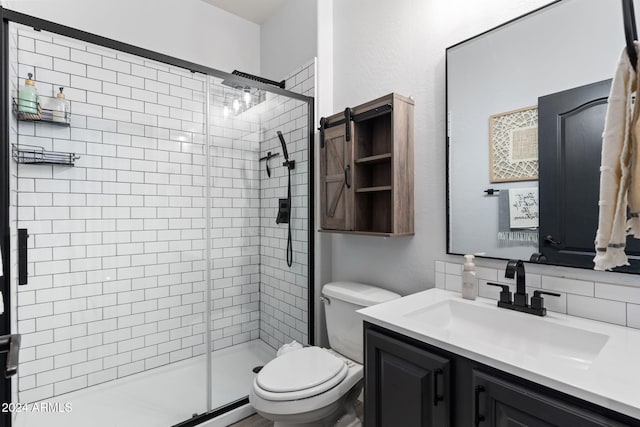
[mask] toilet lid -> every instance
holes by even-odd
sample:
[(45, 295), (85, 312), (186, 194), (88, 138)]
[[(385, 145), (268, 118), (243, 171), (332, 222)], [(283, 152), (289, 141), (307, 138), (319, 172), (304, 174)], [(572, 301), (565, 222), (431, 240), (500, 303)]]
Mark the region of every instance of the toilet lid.
[(317, 392), (320, 385), (329, 382), (335, 384), (342, 380), (347, 374), (346, 364), (343, 360), (318, 347), (308, 347), (286, 353), (266, 364), (256, 377), (256, 384), (264, 391), (276, 393), (284, 393), (295, 392), (314, 388)]

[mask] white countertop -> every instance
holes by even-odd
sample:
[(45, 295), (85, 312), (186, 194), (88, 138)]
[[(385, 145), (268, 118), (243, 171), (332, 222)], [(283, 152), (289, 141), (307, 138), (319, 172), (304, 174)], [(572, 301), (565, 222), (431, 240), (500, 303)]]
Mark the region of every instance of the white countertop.
[[(357, 311), (366, 321), (498, 369), (632, 417), (640, 419), (640, 330), (549, 312), (545, 318), (496, 307), (495, 300), (480, 298), (474, 301), (465, 300), (457, 293), (439, 289), (431, 289)], [(491, 337), (450, 333), (443, 325), (429, 324), (409, 314), (427, 310), (430, 306), (450, 300), (484, 309), (501, 310), (497, 314), (503, 322), (528, 326), (522, 330), (522, 337), (532, 336), (530, 340), (535, 340), (536, 330), (564, 329), (560, 326), (580, 329), (609, 337), (595, 359), (586, 363), (582, 361), (572, 366), (566, 360), (564, 364), (552, 363), (515, 350), (509, 343), (499, 343), (500, 325), (490, 332)]]

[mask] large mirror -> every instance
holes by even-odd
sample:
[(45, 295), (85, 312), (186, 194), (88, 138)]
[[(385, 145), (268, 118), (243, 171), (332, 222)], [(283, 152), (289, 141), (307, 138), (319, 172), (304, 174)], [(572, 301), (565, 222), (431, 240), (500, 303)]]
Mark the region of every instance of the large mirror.
[[(625, 41), (621, 2), (612, 0), (561, 0), (447, 49), (448, 225), (448, 253), (477, 255), (505, 259), (516, 258), (549, 264), (593, 268), (593, 243), (597, 227), (601, 138), (611, 81)], [(640, 265), (634, 263), (621, 271), (640, 272)], [(639, 244), (626, 251), (633, 259)]]

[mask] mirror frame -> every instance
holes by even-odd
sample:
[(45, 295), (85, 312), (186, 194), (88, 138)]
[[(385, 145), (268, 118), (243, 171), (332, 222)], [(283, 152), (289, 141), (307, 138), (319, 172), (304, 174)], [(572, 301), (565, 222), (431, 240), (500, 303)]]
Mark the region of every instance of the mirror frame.
[[(445, 153), (446, 169), (446, 255), (464, 255), (463, 253), (453, 252), (451, 248), (451, 199), (450, 176), (451, 170), (450, 165), (451, 157), (450, 159), (449, 116), (449, 83), (448, 79), (449, 61), (449, 54), (450, 50), (461, 45), (481, 37), (526, 18), (543, 10), (562, 2), (564, 0), (554, 0), (545, 5), (539, 7), (480, 33), (445, 48), (445, 110), (444, 114), (446, 149)], [(575, 265), (561, 264), (532, 263), (534, 265), (567, 267), (593, 270), (593, 267)], [(483, 255), (478, 255), (475, 257), (479, 258), (503, 261), (509, 258), (494, 257)], [(640, 274), (640, 271), (634, 272), (613, 270), (617, 272), (632, 273)], [(528, 258), (524, 262), (531, 263)]]

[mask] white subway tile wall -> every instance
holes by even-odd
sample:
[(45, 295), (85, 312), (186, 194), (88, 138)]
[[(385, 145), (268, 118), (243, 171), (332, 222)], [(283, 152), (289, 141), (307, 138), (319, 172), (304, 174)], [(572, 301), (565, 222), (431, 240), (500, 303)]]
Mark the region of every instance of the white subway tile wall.
[(236, 116), (233, 112), (225, 119), (223, 107), (233, 99), (242, 96), (242, 90), (238, 91), (223, 85), (217, 80), (210, 86), (211, 104), (210, 138), (211, 142), (211, 216), (212, 314), (211, 318), (212, 350), (217, 350), (251, 340), (259, 338), (258, 324), (260, 315), (259, 295), (259, 248), (260, 244), (258, 211), (260, 206), (259, 147), (260, 111), (256, 106)]
[[(260, 167), (261, 189), (260, 230), (261, 237), (260, 255), (261, 259), (260, 272), (261, 281), (260, 296), (261, 315), (260, 320), (260, 337), (275, 348), (294, 340), (304, 344), (308, 344), (308, 222), (309, 212), (308, 185), (309, 181), (308, 110), (307, 103), (278, 96), (268, 100), (269, 107), (263, 115), (262, 126), (263, 130), (260, 157), (266, 156), (269, 151), (281, 154), (270, 162), (273, 175), (269, 178), (264, 164)], [(295, 169), (291, 171), (291, 190), (292, 200), (291, 225), (293, 256), (293, 265), (288, 267), (286, 258), (288, 224), (276, 224), (275, 220), (278, 210), (278, 198), (287, 198), (287, 169), (282, 164), (284, 160), (277, 130), (283, 133), (290, 159), (295, 161)], [(315, 61), (311, 61), (293, 72), (286, 79), (287, 89), (309, 96), (315, 96)]]
[[(205, 77), (188, 71), (20, 27), (18, 49), (12, 60), (12, 88), (23, 85), (27, 72), (33, 73), (40, 95), (52, 96), (61, 85), (71, 104), (71, 127), (19, 121), (17, 142), (81, 155), (75, 166), (11, 164), (16, 179), (12, 194), (19, 213), (18, 227), (29, 229), (29, 283), (17, 290), (17, 330), (24, 335), (19, 382), (19, 401), (28, 402), (51, 397), (205, 353), (205, 283), (205, 229), (206, 219), (204, 127)], [(171, 83), (158, 82), (159, 74), (170, 77)], [(170, 100), (158, 96), (171, 92)]]
[[(206, 267), (211, 269), (212, 288), (211, 351), (260, 338), (275, 348), (294, 339), (306, 344), (308, 317), (308, 131), (307, 104), (268, 94), (265, 101), (235, 117), (224, 118), (223, 106), (237, 90), (210, 79), (210, 132), (211, 260), (206, 260), (206, 176), (205, 125), (206, 78), (188, 71), (24, 27), (15, 26), (11, 84), (15, 95), (30, 71), (41, 95), (52, 96), (61, 85), (71, 105), (71, 127), (12, 120), (12, 142), (81, 155), (75, 166), (12, 164), (13, 242), (17, 228), (29, 229), (29, 284), (16, 289), (17, 330), (24, 336), (18, 387), (20, 402), (32, 402), (116, 379), (205, 353)], [(268, 179), (259, 158), (270, 150), (280, 152), (275, 130), (283, 131), (297, 169), (292, 172), (294, 265), (290, 269), (285, 262), (286, 226), (275, 224), (278, 197), (286, 197), (286, 179), (281, 157), (272, 161), (273, 176)], [(314, 61), (295, 71), (287, 80), (287, 89), (314, 96)]]
[[(618, 284), (613, 284), (526, 273), (526, 283), (531, 295), (534, 288), (559, 293), (561, 297), (545, 296), (545, 305), (548, 310), (561, 313), (640, 329), (640, 291), (637, 287)], [(493, 268), (477, 267), (477, 274), (480, 296), (498, 300), (499, 289), (495, 287), (486, 285), (487, 281), (510, 285), (511, 292), (515, 291), (515, 280), (504, 278), (503, 270)], [(435, 261), (435, 284), (437, 288), (459, 291), (461, 282), (461, 272), (462, 264), (440, 261)]]

